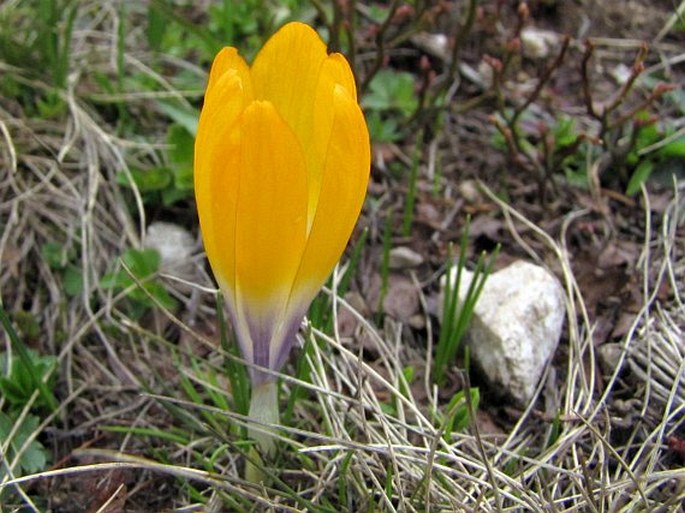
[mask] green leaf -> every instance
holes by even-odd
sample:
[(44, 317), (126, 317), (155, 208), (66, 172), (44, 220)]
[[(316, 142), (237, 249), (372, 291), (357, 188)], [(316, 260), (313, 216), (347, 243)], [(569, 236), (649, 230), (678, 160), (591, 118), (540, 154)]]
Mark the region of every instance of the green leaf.
[(158, 251), (154, 249), (146, 249), (140, 250), (134, 249), (130, 249), (125, 251), (121, 258), (123, 263), (126, 265), (133, 275), (140, 279), (147, 277), (157, 272), (161, 263), (161, 257)]
[(664, 146), (660, 149), (658, 153), (661, 157), (668, 158), (685, 158), (685, 134), (675, 139)]
[(470, 219), (467, 218), (466, 225), (461, 237), (459, 257), (456, 263), (452, 262), (450, 246), (447, 269), (444, 276), (444, 284), (442, 306), (442, 321), (439, 335), (435, 350), (435, 358), (433, 364), (433, 379), (440, 386), (444, 385), (447, 368), (455, 357), (465, 334), (477, 303), (486, 281), (492, 270), (499, 251), (498, 245), (488, 259), (484, 251), (478, 258), (472, 278), (466, 289), (463, 299), (460, 298), (460, 289), (465, 286), (461, 281), (466, 264), (466, 249), (468, 242)]
[(187, 129), (178, 124), (172, 124), (169, 128), (167, 134), (167, 141), (170, 146), (169, 158), (171, 164), (175, 188), (182, 191), (189, 191), (193, 189), (193, 172), (194, 150), (194, 137)]
[[(247, 415), (249, 410), (250, 396), (250, 383), (248, 369), (234, 358), (225, 355), (224, 360), (224, 367), (231, 386), (232, 393), (235, 411), (242, 415)], [(216, 311), (219, 325), (221, 346), (227, 354), (235, 357), (239, 357), (240, 353), (235, 335), (229, 336), (228, 327), (224, 316), (223, 299), (221, 295), (217, 295)], [(246, 429), (241, 429), (243, 438), (246, 438)]]
[(4, 378), (0, 378), (0, 390), (4, 398), (11, 404), (16, 405), (25, 403), (31, 394), (26, 391), (25, 386), (21, 379), (13, 379), (2, 377)]
[(81, 294), (83, 287), (83, 275), (81, 269), (80, 269), (74, 265), (68, 265), (64, 271), (63, 278), (63, 282), (65, 293), (71, 297), (75, 297)]
[(45, 243), (41, 248), (41, 256), (52, 270), (59, 270), (64, 268), (67, 263), (67, 251), (65, 245), (53, 242)]
[(148, 30), (147, 32), (148, 42), (151, 48), (155, 51), (161, 51), (162, 47), (162, 43), (167, 26), (167, 21), (158, 8), (152, 3), (148, 8)]
[(626, 191), (626, 195), (631, 196), (639, 192), (642, 184), (646, 182), (653, 170), (654, 166), (654, 162), (651, 160), (644, 160), (637, 166), (630, 179)]
[(169, 155), (172, 163), (177, 164), (192, 164), (194, 153), (194, 137), (185, 127), (179, 124), (173, 124), (169, 126), (167, 133), (167, 142), (171, 147)]
[(100, 286), (106, 289), (116, 288), (114, 287), (120, 286), (118, 277), (120, 273), (105, 273), (100, 280)]
[(385, 142), (394, 142), (400, 139), (402, 135), (396, 119), (391, 117), (388, 118), (381, 115), (380, 111), (371, 111), (367, 117), (368, 126), (371, 139), (376, 142), (382, 143)]
[[(147, 282), (144, 286), (145, 290), (163, 307), (167, 309), (172, 309), (176, 306), (176, 302), (170, 295), (161, 283), (157, 282)], [(145, 302), (149, 303), (149, 298), (141, 290), (136, 291), (140, 293), (141, 302)]]
[[(447, 406), (443, 427), (445, 440), (449, 440), (450, 434), (456, 431), (462, 431), (467, 428), (471, 420), (470, 418), (468, 405), (465, 394), (465, 390), (460, 390), (454, 394)], [(474, 413), (477, 410), (480, 398), (479, 388), (471, 388), (469, 392)]]
[(170, 188), (162, 191), (162, 202), (164, 206), (169, 206), (179, 201), (187, 199), (192, 195), (192, 191), (184, 189)]
[(362, 105), (366, 108), (371, 110), (386, 111), (394, 110), (399, 112), (405, 116), (410, 116), (416, 109), (418, 105), (418, 101), (414, 89), (414, 77), (410, 74), (406, 72), (397, 72), (389, 69), (385, 69), (378, 72), (371, 81), (369, 85), (369, 91), (362, 100)]
[[(40, 400), (53, 411), (58, 408), (58, 403), (49, 387), (43, 380), (47, 372), (52, 374), (52, 367), (46, 367), (45, 362), (41, 363), (41, 358), (36, 358), (34, 353), (29, 349), (17, 334), (7, 313), (0, 304), (0, 321), (12, 345), (12, 349), (17, 353), (17, 365), (21, 365), (26, 371), (22, 376), (30, 382), (32, 389), (40, 392)], [(11, 369), (10, 374), (14, 371), (14, 362), (10, 362)]]
[[(137, 169), (131, 169), (130, 174), (138, 190), (142, 193), (157, 191), (167, 188), (172, 182), (172, 174), (169, 169), (162, 167), (156, 167), (145, 170)], [(130, 180), (126, 174), (121, 171), (116, 174), (115, 180), (118, 184), (131, 187)]]
[(368, 7), (368, 16), (374, 23), (381, 24), (385, 21), (388, 16), (389, 10), (387, 7), (380, 6), (373, 4)]
[(197, 110), (189, 108), (176, 102), (168, 101), (158, 101), (158, 107), (173, 121), (184, 128), (194, 137), (197, 132), (197, 127), (199, 116), (199, 114)]
[[(37, 389), (36, 379), (42, 382), (45, 377), (50, 375), (56, 366), (57, 358), (51, 355), (39, 355), (28, 348), (26, 354), (27, 362), (15, 355), (8, 362), (6, 353), (0, 353), (0, 365), (5, 371), (4, 376), (0, 377), (0, 391), (5, 399), (13, 406), (20, 408), (26, 404)], [(35, 402), (36, 407), (49, 406), (49, 402), (40, 397)], [(47, 381), (49, 386), (54, 379)]]
[(641, 149), (651, 145), (659, 141), (663, 137), (659, 132), (659, 130), (655, 123), (650, 123), (640, 128), (637, 136), (635, 145), (635, 149), (639, 151)]
[[(172, 309), (176, 306), (176, 302), (170, 295), (162, 284), (149, 278), (158, 271), (161, 263), (161, 258), (157, 250), (151, 249), (129, 249), (121, 256), (121, 260), (126, 268), (112, 273), (108, 273), (102, 277), (100, 283), (103, 288), (109, 288), (121, 290), (131, 287), (138, 281), (141, 286), (133, 288), (128, 295), (139, 307), (153, 307), (155, 301), (165, 308)], [(138, 308), (136, 312), (142, 314), (144, 310)]]
[(214, 35), (203, 26), (177, 12), (173, 3), (165, 0), (151, 0), (151, 5), (157, 10), (160, 17), (163, 17), (168, 25), (177, 24), (182, 28), (182, 33), (193, 35), (199, 40), (206, 51), (213, 55), (223, 46), (222, 42), (214, 37)]
[(570, 165), (567, 165), (563, 168), (566, 179), (570, 185), (580, 188), (585, 189), (589, 189), (589, 182), (588, 178), (587, 171), (584, 167), (577, 169)]
[[(15, 429), (15, 424), (16, 420), (4, 413), (0, 411), (0, 440), (5, 442), (14, 428), (15, 435), (9, 443), (10, 462), (18, 452), (38, 428), (40, 422), (39, 418), (33, 415), (26, 416), (19, 427)], [(42, 444), (38, 441), (33, 439), (19, 457), (18, 464), (18, 471), (15, 471), (15, 475), (21, 475), (35, 473), (44, 470), (47, 465), (48, 459), (48, 453)], [(0, 476), (4, 474), (4, 469), (0, 469)]]
[(557, 147), (562, 148), (575, 142), (577, 138), (575, 119), (569, 116), (564, 116), (559, 119), (553, 129), (553, 133)]

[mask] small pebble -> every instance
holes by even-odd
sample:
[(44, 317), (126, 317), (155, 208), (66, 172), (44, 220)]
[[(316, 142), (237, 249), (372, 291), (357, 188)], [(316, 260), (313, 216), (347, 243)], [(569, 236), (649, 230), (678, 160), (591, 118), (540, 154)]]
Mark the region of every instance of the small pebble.
[(401, 246), (394, 248), (390, 251), (389, 260), (389, 267), (394, 270), (412, 268), (416, 267), (422, 264), (424, 261), (423, 257), (415, 251), (407, 247)]

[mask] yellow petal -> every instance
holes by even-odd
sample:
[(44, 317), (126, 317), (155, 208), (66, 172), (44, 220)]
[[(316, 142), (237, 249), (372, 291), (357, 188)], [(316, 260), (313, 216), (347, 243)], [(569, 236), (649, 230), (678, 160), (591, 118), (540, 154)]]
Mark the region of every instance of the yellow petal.
[(231, 138), (239, 141), (238, 160), (239, 188), (234, 237), (236, 246), (236, 274), (238, 301), (249, 301), (252, 307), (280, 304), (284, 307), (304, 250), (305, 241), (307, 192), (304, 160), (300, 146), (291, 130), (269, 102), (255, 101), (245, 110), (236, 124), (235, 133)]
[(218, 282), (229, 290), (224, 290), (230, 302), (235, 300), (233, 292), (235, 277), (235, 243), (234, 232), (235, 228), (238, 184), (238, 142), (228, 140), (235, 123), (245, 106), (242, 82), (237, 74), (231, 71), (223, 74), (215, 85), (213, 100), (206, 102), (201, 113), (195, 142), (194, 165), (194, 184), (197, 207), (205, 248), (211, 265)]
[(315, 31), (305, 24), (294, 22), (286, 25), (273, 35), (257, 55), (251, 69), (251, 75), (254, 88), (255, 98), (270, 101), (295, 133), (299, 135), (304, 132), (311, 132), (312, 100), (315, 96), (321, 68), (327, 58), (326, 47)]
[(323, 164), (327, 153), (334, 113), (333, 104), (333, 91), (336, 85), (342, 85), (356, 100), (356, 91), (353, 74), (346, 59), (340, 54), (327, 55), (325, 46), (315, 31), (305, 24), (295, 22), (286, 25), (273, 36), (259, 53), (251, 69), (255, 98), (268, 100), (272, 103), (294, 132), (304, 149), (308, 176), (308, 231), (310, 230), (317, 207), (323, 171)]
[(232, 47), (225, 47), (218, 52), (213, 62), (210, 72), (207, 86), (206, 93), (210, 94), (217, 84), (220, 78), (229, 71), (235, 71), (241, 78), (244, 82), (248, 82), (245, 78), (249, 76), (249, 68), (242, 57), (239, 54), (237, 49)]
[(323, 284), (341, 255), (355, 225), (363, 203), (367, 187), (370, 168), (370, 151), (368, 131), (362, 112), (354, 99), (343, 86), (336, 86), (333, 101), (335, 117), (325, 163), (322, 184), (317, 209), (303, 258), (291, 296), (292, 309), (298, 304), (310, 302)]
[(302, 131), (298, 135), (303, 146), (307, 149), (305, 157), (307, 164), (309, 182), (308, 183), (309, 196), (308, 201), (308, 232), (310, 231), (318, 205), (325, 162), (329, 148), (335, 113), (334, 102), (334, 93), (336, 86), (341, 85), (347, 90), (351, 89), (351, 96), (355, 94), (354, 78), (347, 62), (341, 54), (333, 54), (324, 60), (319, 77), (314, 98), (311, 104), (313, 108), (310, 127), (302, 127)]
[[(269, 102), (255, 101), (245, 110), (236, 124), (235, 134), (229, 138), (239, 140), (238, 159), (239, 180), (235, 232), (235, 294), (236, 326), (244, 355), (256, 364), (272, 368), (276, 347), (282, 346), (286, 337), (292, 340), (300, 320), (286, 319), (286, 308), (289, 294), (302, 257), (306, 241), (307, 180), (304, 160), (299, 143), (291, 130)], [(260, 381), (260, 374), (252, 371), (253, 382)]]
[[(195, 145), (195, 167), (204, 178), (207, 174), (202, 159), (211, 158), (213, 153), (213, 148), (221, 144), (222, 139), (230, 130), (234, 121), (247, 104), (252, 101), (252, 90), (249, 69), (244, 61), (235, 48), (226, 47), (221, 50), (215, 58), (211, 69), (204, 100), (204, 104), (199, 119)], [(197, 180), (198, 171), (194, 172)]]
[[(324, 43), (310, 27), (294, 22), (279, 30), (262, 49), (250, 69), (234, 48), (224, 48), (217, 56), (211, 70), (196, 140), (195, 177), (197, 203), (206, 251), (218, 282), (225, 294), (245, 359), (278, 370), (292, 347), (302, 316), (342, 253), (361, 209), (368, 179), (370, 155), (368, 134), (361, 110), (357, 104), (354, 78), (346, 59), (340, 54), (327, 55)], [(252, 371), (253, 384), (271, 378)]]
[[(269, 102), (255, 101), (246, 107), (227, 131), (226, 127), (204, 135), (209, 157), (196, 157), (196, 198), (206, 252), (216, 278), (227, 299), (244, 356), (258, 365), (270, 366), (272, 340), (283, 338), (293, 322), (284, 318), (288, 297), (305, 248), (307, 195), (305, 163), (296, 137)], [(213, 127), (202, 125), (207, 130)]]
[(331, 74), (336, 84), (343, 86), (350, 96), (350, 97), (356, 101), (357, 97), (355, 79), (349, 64), (345, 57), (339, 53), (334, 53), (329, 56), (326, 64), (327, 68), (327, 73)]

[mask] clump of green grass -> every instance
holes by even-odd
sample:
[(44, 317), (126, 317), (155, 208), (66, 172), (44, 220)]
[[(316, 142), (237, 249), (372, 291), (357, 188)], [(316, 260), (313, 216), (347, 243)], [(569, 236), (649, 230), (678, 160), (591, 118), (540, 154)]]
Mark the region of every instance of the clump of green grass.
[[(469, 220), (467, 220), (461, 239), (458, 259), (454, 264), (451, 260), (452, 256), (450, 247), (448, 264), (444, 275), (443, 298), (441, 308), (441, 323), (439, 335), (435, 350), (435, 359), (433, 363), (433, 378), (439, 386), (445, 386), (447, 368), (454, 361), (462, 341), (466, 333), (476, 305), (488, 277), (493, 270), (499, 247), (488, 260), (485, 254), (480, 255), (475, 266), (473, 278), (469, 283), (465, 293), (462, 279), (467, 261), (466, 257), (469, 237)], [(459, 296), (463, 292), (463, 299)]]

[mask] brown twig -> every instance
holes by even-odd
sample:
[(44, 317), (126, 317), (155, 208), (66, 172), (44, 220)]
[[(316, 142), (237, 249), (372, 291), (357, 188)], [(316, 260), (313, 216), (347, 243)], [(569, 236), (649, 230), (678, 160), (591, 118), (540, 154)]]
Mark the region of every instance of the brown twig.
[(545, 68), (537, 83), (535, 88), (523, 103), (515, 110), (510, 123), (512, 126), (516, 124), (520, 116), (531, 104), (537, 100), (544, 87), (549, 81), (553, 73), (561, 66), (570, 43), (570, 37), (566, 36), (563, 41), (561, 49), (559, 53), (553, 62)]
[(475, 20), (478, 3), (478, 0), (470, 0), (467, 9), (466, 18), (463, 24), (457, 28), (457, 35), (452, 52), (448, 74), (447, 84), (454, 82), (458, 70), (458, 66), (460, 59), (460, 52), (467, 38), (471, 33)]
[(652, 91), (649, 96), (626, 112), (620, 115), (617, 119), (612, 122), (607, 124), (607, 129), (610, 130), (616, 127), (619, 127), (631, 120), (640, 112), (648, 108), (662, 97), (666, 93), (676, 88), (675, 84), (658, 84)]
[(376, 32), (376, 36), (375, 40), (377, 48), (376, 51), (376, 57), (372, 66), (365, 76), (360, 88), (362, 94), (367, 89), (370, 82), (380, 69), (383, 63), (385, 56), (385, 35), (390, 25), (399, 6), (399, 0), (393, 0), (385, 19)]
[(622, 85), (621, 89), (612, 102), (604, 108), (601, 116), (606, 120), (610, 114), (618, 108), (625, 100), (635, 84), (635, 82), (645, 69), (644, 65), (644, 61), (648, 52), (648, 48), (647, 43), (643, 42), (631, 68), (631, 72), (626, 82)]
[(591, 58), (594, 53), (594, 44), (589, 39), (585, 43), (585, 51), (581, 63), (581, 80), (584, 99), (588, 115), (594, 118), (599, 118), (594, 106), (590, 84), (589, 67), (589, 63)]

